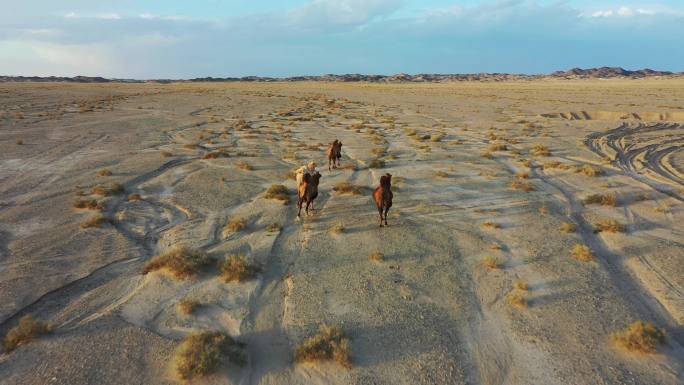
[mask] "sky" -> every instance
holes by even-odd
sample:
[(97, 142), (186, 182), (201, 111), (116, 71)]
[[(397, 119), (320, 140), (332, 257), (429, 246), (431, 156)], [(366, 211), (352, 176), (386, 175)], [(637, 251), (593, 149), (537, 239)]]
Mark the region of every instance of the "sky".
[(661, 70), (684, 71), (684, 0), (312, 0), (120, 0), (104, 2), (93, 0), (0, 0), (0, 75), (73, 76), (77, 75), (143, 79), (248, 76), (287, 76), (355, 73), (372, 74), (465, 73), (498, 72), (535, 74), (580, 67), (619, 66), (629, 69), (651, 68)]

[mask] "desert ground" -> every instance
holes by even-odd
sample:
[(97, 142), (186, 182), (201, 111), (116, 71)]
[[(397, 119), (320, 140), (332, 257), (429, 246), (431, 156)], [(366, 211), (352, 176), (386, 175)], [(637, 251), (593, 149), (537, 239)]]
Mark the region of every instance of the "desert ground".
[[(0, 349), (0, 384), (175, 384), (184, 382), (177, 368), (180, 342), (191, 334), (215, 330), (233, 338), (242, 360), (223, 353), (214, 372), (190, 380), (202, 384), (684, 384), (684, 79), (612, 79), (430, 84), (292, 83), (59, 84), (55, 83), (0, 83), (0, 337), (4, 337), (27, 315), (50, 325), (51, 332), (37, 333), (16, 346)], [(348, 366), (333, 360), (299, 360), (294, 352), (323, 325), (338, 327), (348, 339)], [(322, 175), (314, 210), (298, 219), (293, 170), (315, 160)], [(179, 276), (172, 266), (149, 268), (151, 259), (182, 246), (209, 259), (200, 269)], [(665, 335), (651, 351), (630, 349), (616, 336), (636, 320), (651, 323)], [(372, 193), (384, 173), (391, 173), (394, 197), (387, 227), (380, 227)], [(242, 280), (226, 280), (223, 261), (239, 255), (254, 273)], [(328, 171), (325, 150), (335, 138), (343, 142), (341, 167)], [(272, 185), (283, 185), (275, 195), (267, 192)], [(180, 303), (194, 303), (186, 313)]]

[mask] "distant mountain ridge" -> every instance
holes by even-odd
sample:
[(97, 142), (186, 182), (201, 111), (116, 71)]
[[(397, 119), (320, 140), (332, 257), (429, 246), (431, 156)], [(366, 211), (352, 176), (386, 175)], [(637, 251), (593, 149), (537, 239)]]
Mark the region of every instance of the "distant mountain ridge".
[(550, 78), (573, 79), (582, 79), (593, 78), (597, 79), (618, 78), (674, 77), (684, 76), (684, 72), (659, 71), (650, 69), (629, 70), (619, 67), (601, 67), (587, 69), (575, 68), (565, 71), (557, 71), (550, 74), (539, 74), (535, 75), (496, 73), (462, 74), (421, 74), (411, 75), (402, 73), (394, 75), (332, 74), (318, 76), (270, 77), (249, 76), (243, 77), (229, 77), (221, 78), (209, 77), (186, 79), (155, 79), (147, 80), (125, 79), (111, 79), (100, 77), (77, 76), (73, 77), (5, 76), (0, 76), (0, 82), (58, 82), (81, 83), (107, 83), (111, 82), (126, 83), (144, 83), (149, 82), (160, 83), (183, 82), (285, 82), (312, 81), (392, 83), (413, 82), (419, 83), (428, 82), (492, 81), (523, 80), (529, 80)]

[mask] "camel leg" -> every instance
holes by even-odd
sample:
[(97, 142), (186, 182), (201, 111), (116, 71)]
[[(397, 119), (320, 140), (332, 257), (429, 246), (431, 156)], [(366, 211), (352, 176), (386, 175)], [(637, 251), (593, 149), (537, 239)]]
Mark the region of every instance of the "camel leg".
[(307, 201), (306, 206), (306, 214), (307, 216), (310, 215), (309, 212), (309, 206), (310, 208), (311, 201)]
[(380, 219), (380, 227), (383, 227), (383, 221), (382, 210), (382, 206), (378, 206), (378, 210)]
[(385, 226), (388, 226), (387, 218), (388, 210), (389, 212), (389, 207), (386, 207), (384, 211), (384, 220)]
[(298, 209), (298, 213), (297, 217), (300, 217), (302, 205), (302, 203), (301, 199), (298, 198), (297, 205)]

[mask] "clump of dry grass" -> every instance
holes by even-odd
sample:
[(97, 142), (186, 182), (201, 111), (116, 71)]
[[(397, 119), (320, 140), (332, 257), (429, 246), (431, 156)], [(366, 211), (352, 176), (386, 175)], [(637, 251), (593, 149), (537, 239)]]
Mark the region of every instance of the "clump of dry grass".
[(572, 255), (577, 259), (581, 261), (585, 262), (594, 261), (595, 257), (591, 249), (584, 245), (578, 244), (574, 244), (572, 251)]
[(526, 181), (518, 180), (520, 181), (513, 181), (510, 185), (511, 188), (527, 192), (530, 192), (535, 190), (534, 186), (530, 183)]
[(489, 230), (500, 229), (501, 227), (501, 225), (497, 223), (488, 221), (482, 224), (482, 227)]
[(527, 307), (527, 301), (525, 297), (521, 294), (519, 293), (512, 293), (507, 296), (507, 299), (508, 303), (515, 307), (519, 309), (523, 309)]
[(142, 200), (142, 198), (140, 194), (134, 193), (136, 194), (130, 194), (127, 198), (128, 201), (138, 201)]
[(378, 251), (376, 251), (371, 254), (370, 254), (368, 258), (370, 261), (379, 262), (385, 261), (384, 260), (384, 254)]
[(290, 198), (288, 193), (288, 189), (283, 185), (277, 185), (275, 184), (270, 186), (266, 192), (264, 197), (267, 199), (272, 199), (282, 201), (286, 206), (290, 202)]
[(103, 211), (105, 207), (103, 203), (95, 199), (79, 199), (74, 202), (73, 207), (77, 209), (82, 209), (98, 211)]
[(124, 186), (121, 183), (115, 182), (107, 186), (100, 185), (94, 186), (91, 190), (92, 194), (100, 196), (108, 196), (117, 195), (121, 194), (125, 192)]
[(529, 179), (530, 174), (528, 173), (530, 172), (522, 172), (520, 173), (519, 173), (515, 176), (519, 179)]
[(23, 140), (19, 139), (14, 142), (18, 145), (22, 145), (24, 144)]
[(343, 233), (346, 229), (343, 224), (338, 222), (330, 229), (330, 232), (334, 234), (339, 234)]
[(340, 182), (333, 187), (333, 190), (339, 193), (344, 194), (348, 194), (361, 195), (362, 193), (362, 188), (359, 186), (352, 184), (348, 182)]
[(491, 270), (500, 269), (503, 265), (503, 261), (501, 261), (501, 259), (495, 257), (489, 256), (488, 256), (484, 258), (482, 262), (485, 267)]
[(575, 226), (574, 224), (570, 223), (563, 223), (560, 228), (560, 230), (564, 233), (573, 233), (576, 231)]
[(651, 323), (642, 321), (636, 321), (630, 325), (627, 329), (612, 334), (612, 339), (621, 347), (629, 351), (644, 353), (655, 353), (659, 345), (665, 344), (665, 335), (663, 331)]
[(168, 270), (172, 275), (178, 279), (186, 279), (195, 276), (212, 265), (213, 261), (204, 253), (198, 250), (185, 246), (180, 245), (173, 248), (163, 254), (156, 256), (146, 264), (143, 270), (143, 274), (158, 270)]
[(622, 233), (625, 231), (625, 226), (615, 220), (611, 219), (606, 219), (608, 220), (603, 220), (594, 224), (598, 232)]
[(449, 176), (449, 174), (443, 171), (437, 171), (435, 174), (436, 177), (443, 178), (448, 178)]
[(536, 144), (533, 148), (531, 152), (534, 156), (549, 156), (552, 154), (551, 153), (548, 147), (540, 144)]
[(527, 291), (529, 290), (529, 285), (527, 282), (521, 281), (517, 281), (515, 284), (515, 288), (520, 290)]
[(231, 219), (229, 223), (225, 226), (224, 230), (232, 233), (239, 232), (243, 230), (247, 227), (247, 221), (245, 218), (241, 217), (236, 217)]
[(493, 154), (490, 152), (489, 151), (482, 153), (482, 157), (487, 159), (491, 159), (493, 158)]
[(444, 135), (442, 134), (434, 134), (430, 136), (430, 141), (433, 142), (440, 142), (444, 137)]
[(190, 380), (206, 376), (216, 371), (223, 358), (227, 356), (230, 362), (240, 365), (244, 365), (246, 361), (243, 350), (242, 344), (236, 342), (231, 337), (220, 332), (203, 332), (187, 336), (176, 351), (174, 359), (175, 368), (178, 375), (182, 380)]
[(224, 282), (242, 282), (254, 278), (260, 270), (258, 266), (249, 264), (244, 256), (240, 255), (230, 255), (220, 266), (220, 275)]
[(267, 227), (267, 231), (270, 232), (279, 232), (282, 228), (282, 226), (278, 223), (272, 223)]
[(504, 151), (508, 150), (508, 148), (506, 144), (500, 143), (494, 143), (496, 144), (491, 144), (488, 149), (489, 152), (500, 151)]
[(200, 306), (201, 305), (199, 301), (188, 299), (184, 299), (178, 303), (178, 308), (181, 313), (186, 316), (188, 316), (194, 313)]
[(380, 168), (384, 168), (385, 166), (385, 161), (381, 159), (374, 159), (369, 162), (368, 167), (374, 169)]
[(246, 171), (250, 171), (254, 169), (253, 166), (248, 163), (244, 161), (237, 161), (235, 164), (237, 167), (241, 169)]
[(100, 176), (104, 176), (103, 177), (107, 176), (111, 176), (112, 174), (113, 173), (109, 170), (107, 169), (103, 169), (98, 172), (99, 177)]
[(604, 206), (617, 207), (618, 203), (617, 196), (615, 193), (610, 193), (608, 194), (593, 194), (586, 197), (583, 201), (584, 204), (600, 204)]
[(596, 177), (602, 175), (602, 170), (594, 166), (587, 165), (581, 168), (578, 168), (578, 172), (580, 172), (587, 176), (592, 177)]
[(51, 325), (35, 319), (30, 315), (24, 315), (19, 321), (18, 325), (11, 329), (9, 331), (5, 337), (3, 343), (4, 348), (8, 352), (13, 350), (22, 345), (24, 345), (37, 338), (43, 335), (51, 333), (53, 329)]
[(350, 351), (350, 341), (340, 327), (321, 326), (320, 333), (308, 339), (296, 349), (295, 356), (296, 362), (306, 362), (327, 361), (332, 360), (346, 368), (351, 368)]
[(96, 228), (102, 228), (104, 225), (113, 223), (113, 220), (110, 218), (99, 214), (89, 218), (80, 224), (81, 229)]
[(184, 143), (183, 148), (191, 150), (197, 149), (200, 146), (196, 143), (192, 143), (188, 144), (185, 144)]
[(205, 154), (202, 159), (206, 159), (204, 160), (211, 159), (215, 159), (223, 157), (228, 157), (228, 154), (224, 151), (214, 151)]
[(160, 154), (163, 157), (170, 157), (174, 155), (170, 152), (166, 151), (161, 151)]

